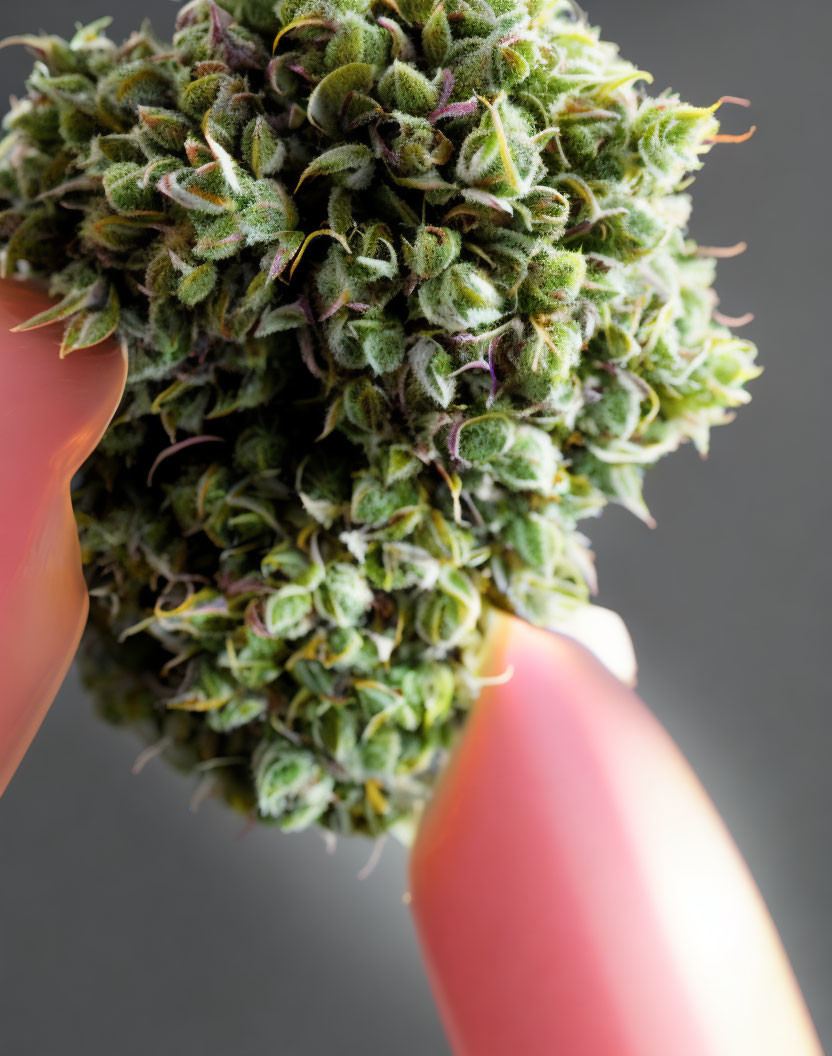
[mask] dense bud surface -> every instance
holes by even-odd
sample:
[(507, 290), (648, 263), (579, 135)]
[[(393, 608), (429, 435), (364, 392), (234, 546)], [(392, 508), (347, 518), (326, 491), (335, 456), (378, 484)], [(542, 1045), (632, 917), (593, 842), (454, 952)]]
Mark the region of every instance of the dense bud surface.
[(0, 154), (0, 234), (5, 274), (48, 275), (59, 302), (47, 318), (65, 320), (64, 354), (118, 333), (129, 349), (130, 375), (124, 403), (74, 495), (94, 609), (87, 666), (106, 715), (138, 725), (179, 765), (199, 768), (238, 806), (293, 830), (317, 821), (335, 830), (377, 832), (409, 820), (424, 800), (441, 756), (480, 688), (476, 675), (489, 608), (498, 606), (545, 626), (589, 599), (593, 563), (577, 524), (613, 500), (650, 520), (640, 491), (644, 468), (688, 439), (705, 451), (710, 427), (727, 420), (755, 373), (755, 349), (714, 319), (713, 264), (687, 236), (687, 185), (718, 130), (715, 112), (644, 92), (648, 79), (560, 0), (277, 0), (193, 0), (180, 10), (172, 44), (143, 27), (119, 47), (105, 36), (106, 20), (78, 31), (74, 39), (24, 38), (36, 57), (27, 92), (7, 116)]

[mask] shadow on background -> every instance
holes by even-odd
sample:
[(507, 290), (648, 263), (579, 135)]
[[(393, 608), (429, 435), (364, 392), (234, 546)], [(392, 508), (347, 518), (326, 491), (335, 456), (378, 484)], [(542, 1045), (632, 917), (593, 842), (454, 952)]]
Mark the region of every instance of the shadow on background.
[[(828, 336), (827, 182), (831, 145), (821, 118), (830, 103), (827, 47), (832, 31), (831, 10), (808, 0), (703, 0), (686, 5), (650, 0), (586, 0), (590, 15), (627, 56), (694, 103), (708, 103), (724, 93), (751, 97), (758, 133), (749, 144), (716, 148), (695, 185), (694, 235), (704, 244), (750, 243), (749, 253), (720, 267), (721, 308), (730, 314), (757, 313), (748, 334), (759, 342), (766, 373), (752, 385), (754, 400), (730, 429), (715, 431), (708, 463), (686, 450), (650, 472), (646, 495), (660, 527), (653, 533), (619, 510), (586, 525), (598, 553), (603, 602), (621, 611), (633, 631), (641, 666), (641, 691), (696, 767), (745, 853), (783, 935), (826, 1048), (832, 1048), (832, 854), (828, 820), (832, 797), (828, 659), (829, 533), (828, 402), (832, 384)], [(140, 745), (95, 720), (75, 681), (70, 679), (0, 806), (0, 1049), (11, 1056), (172, 1056), (179, 1053), (297, 1056), (440, 1056), (447, 1051), (429, 996), (404, 906), (404, 853), (391, 842), (368, 880), (356, 878), (371, 849), (368, 843), (342, 841), (331, 857), (317, 834), (287, 837), (265, 828), (239, 838), (241, 821), (209, 803), (189, 814), (189, 786), (155, 760), (136, 778), (129, 771)], [(32, 0), (0, 11), (0, 36), (45, 28), (61, 33), (107, 12), (108, 0)], [(31, 62), (22, 52), (5, 51), (0, 69), (0, 95), (18, 91)], [(148, 0), (140, 7), (163, 35), (170, 31), (176, 6), (166, 0)], [(744, 130), (749, 112), (725, 110), (725, 129)], [(140, 14), (120, 10), (115, 36), (125, 35)]]

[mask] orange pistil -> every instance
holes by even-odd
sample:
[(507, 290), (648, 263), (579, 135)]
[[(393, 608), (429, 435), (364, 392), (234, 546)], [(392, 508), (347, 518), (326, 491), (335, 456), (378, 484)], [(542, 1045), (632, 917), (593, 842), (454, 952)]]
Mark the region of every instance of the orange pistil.
[(729, 104), (738, 105), (747, 108), (751, 106), (751, 101), (745, 98), (728, 95), (723, 95), (718, 101), (718, 105)]
[(755, 319), (753, 312), (748, 312), (740, 316), (735, 317), (726, 315), (718, 311), (714, 311), (712, 314), (715, 321), (722, 325), (734, 328), (738, 328), (747, 325)]
[(709, 144), (730, 143), (743, 143), (750, 139), (756, 131), (756, 126), (752, 125), (748, 131), (740, 134), (720, 133), (714, 135), (708, 138), (705, 142)]
[(725, 247), (698, 246), (694, 254), (699, 257), (708, 257), (718, 259), (729, 259), (740, 255), (748, 249), (746, 241), (740, 241), (734, 245)]

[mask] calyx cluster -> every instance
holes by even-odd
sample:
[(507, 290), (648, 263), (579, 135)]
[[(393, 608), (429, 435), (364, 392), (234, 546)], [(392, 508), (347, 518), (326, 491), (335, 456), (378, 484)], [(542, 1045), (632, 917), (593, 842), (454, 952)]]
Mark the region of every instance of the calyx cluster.
[(562, 0), (194, 0), (181, 9), (171, 44), (144, 27), (119, 46), (105, 36), (106, 21), (79, 30), (74, 39), (21, 38), (37, 57), (26, 94), (7, 115), (0, 153), (0, 230), (5, 274), (49, 276), (58, 305), (30, 325), (65, 319), (63, 355), (116, 334), (128, 347), (131, 371), (123, 405), (74, 494), (94, 610), (86, 648), (89, 677), (108, 716), (137, 725), (177, 763), (199, 770), (237, 806), (296, 830), (317, 821), (336, 831), (378, 832), (411, 819), (428, 792), (440, 759), (479, 689), (479, 663), (488, 610), (498, 606), (544, 626), (587, 601), (593, 588), (592, 557), (576, 525), (613, 500), (649, 521), (641, 490), (644, 469), (688, 439), (705, 451), (710, 430), (745, 400), (756, 349), (714, 319), (714, 264), (685, 234), (691, 204), (684, 190), (717, 133), (716, 107), (694, 108), (670, 93), (647, 95), (649, 76), (630, 65)]

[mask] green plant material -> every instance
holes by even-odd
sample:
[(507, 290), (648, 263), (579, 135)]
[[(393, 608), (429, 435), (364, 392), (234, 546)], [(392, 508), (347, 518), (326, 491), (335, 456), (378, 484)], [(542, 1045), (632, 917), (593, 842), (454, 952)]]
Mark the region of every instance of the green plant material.
[(546, 625), (589, 599), (593, 564), (577, 522), (615, 501), (650, 521), (640, 488), (644, 469), (688, 439), (705, 452), (710, 428), (728, 420), (757, 371), (754, 348), (715, 317), (714, 261), (687, 237), (689, 179), (718, 135), (716, 108), (688, 107), (673, 94), (647, 95), (648, 76), (628, 63), (562, 0), (277, 0), (193, 0), (180, 10), (172, 43), (159, 41), (146, 25), (119, 47), (105, 36), (106, 20), (79, 30), (74, 39), (24, 38), (37, 58), (24, 95), (7, 116), (0, 156), (3, 273), (47, 277), (60, 304), (27, 325), (65, 319), (64, 355), (116, 333), (129, 350), (130, 374), (123, 405), (74, 493), (93, 608), (86, 648), (88, 678), (109, 718), (136, 725), (178, 765), (199, 771), (236, 806), (290, 830), (318, 822), (334, 830), (378, 833), (413, 817), (481, 684), (476, 676), (488, 613), (494, 606)]

